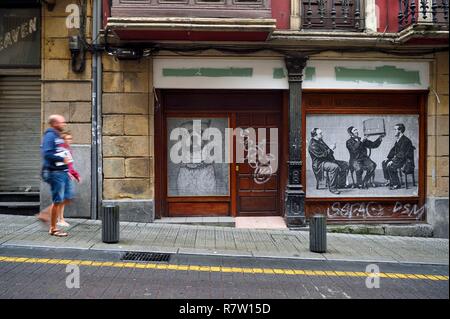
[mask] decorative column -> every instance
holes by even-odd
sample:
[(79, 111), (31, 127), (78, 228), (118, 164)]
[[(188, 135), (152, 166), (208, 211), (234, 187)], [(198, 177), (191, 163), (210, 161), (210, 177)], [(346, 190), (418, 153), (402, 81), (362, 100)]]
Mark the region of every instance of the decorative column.
[(285, 218), (288, 228), (306, 226), (304, 207), (304, 201), (305, 195), (301, 181), (302, 164), (301, 157), (302, 152), (301, 148), (302, 142), (302, 114), (301, 110), (302, 104), (302, 91), (303, 73), (307, 63), (308, 57), (304, 56), (286, 56), (285, 61), (288, 72), (289, 90), (289, 148), (288, 171), (288, 184), (285, 193)]

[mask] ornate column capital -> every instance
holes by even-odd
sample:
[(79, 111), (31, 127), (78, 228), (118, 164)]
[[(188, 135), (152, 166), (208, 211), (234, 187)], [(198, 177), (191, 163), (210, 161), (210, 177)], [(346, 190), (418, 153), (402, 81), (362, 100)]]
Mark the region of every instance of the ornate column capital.
[(309, 58), (310, 57), (304, 56), (287, 56), (286, 55), (285, 60), (286, 67), (288, 71), (288, 81), (291, 82), (303, 82), (303, 72), (306, 67), (307, 62)]

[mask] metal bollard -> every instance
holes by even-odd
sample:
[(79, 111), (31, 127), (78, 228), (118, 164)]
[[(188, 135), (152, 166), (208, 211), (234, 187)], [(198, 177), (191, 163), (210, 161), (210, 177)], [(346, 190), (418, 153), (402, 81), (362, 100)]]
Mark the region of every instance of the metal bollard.
[(317, 214), (310, 218), (310, 251), (318, 253), (325, 253), (327, 249), (327, 244), (326, 239), (327, 233), (326, 220), (326, 216), (321, 214)]
[(119, 205), (108, 205), (102, 206), (102, 241), (105, 243), (115, 243), (119, 242), (120, 225), (119, 222)]

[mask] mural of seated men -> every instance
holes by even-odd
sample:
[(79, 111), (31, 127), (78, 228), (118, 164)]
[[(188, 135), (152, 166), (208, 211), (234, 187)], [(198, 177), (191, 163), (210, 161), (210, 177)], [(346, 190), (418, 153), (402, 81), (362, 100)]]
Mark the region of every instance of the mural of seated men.
[(337, 195), (341, 193), (338, 188), (346, 188), (346, 180), (349, 170), (349, 166), (347, 162), (334, 159), (334, 151), (336, 148), (335, 144), (331, 145), (331, 149), (323, 140), (324, 136), (322, 130), (318, 128), (314, 128), (311, 132), (311, 136), (312, 138), (309, 144), (308, 150), (312, 161), (312, 169), (316, 177), (317, 176), (324, 176), (324, 172), (328, 174), (329, 182), (328, 186), (330, 192)]
[(390, 190), (401, 189), (401, 182), (399, 178), (399, 174), (398, 170), (403, 169), (406, 171), (414, 171), (414, 152), (415, 148), (412, 143), (410, 139), (404, 135), (405, 129), (406, 131), (405, 125), (400, 123), (395, 125), (394, 128), (396, 141), (393, 147), (390, 151), (388, 155), (386, 160), (382, 162), (383, 170), (384, 175), (385, 179), (389, 181), (388, 184)]
[[(372, 178), (375, 176), (376, 163), (369, 158), (368, 149), (374, 149), (379, 147), (382, 141), (383, 135), (381, 135), (374, 141), (370, 141), (365, 135), (363, 138), (359, 137), (359, 132), (357, 128), (350, 126), (347, 131), (351, 137), (345, 142), (350, 155), (349, 163), (350, 171), (354, 171), (356, 176), (356, 186), (359, 188), (368, 188), (371, 183)], [(364, 179), (362, 177), (365, 170), (366, 172)]]

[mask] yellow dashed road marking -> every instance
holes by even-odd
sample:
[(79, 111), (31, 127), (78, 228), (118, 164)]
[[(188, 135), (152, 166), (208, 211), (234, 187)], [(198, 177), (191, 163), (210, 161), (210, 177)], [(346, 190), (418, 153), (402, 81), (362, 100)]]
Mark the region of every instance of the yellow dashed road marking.
[(338, 271), (310, 270), (289, 269), (269, 268), (252, 268), (230, 267), (209, 266), (187, 265), (161, 264), (146, 264), (126, 262), (105, 262), (85, 260), (53, 259), (0, 256), (0, 262), (23, 263), (58, 264), (75, 264), (90, 267), (113, 267), (145, 269), (174, 270), (172, 271), (198, 271), (232, 273), (249, 273), (258, 274), (281, 275), (319, 276), (359, 277), (376, 277), (377, 275), (382, 278), (401, 279), (425, 280), (440, 281), (449, 281), (449, 276), (440, 275), (422, 274), (381, 273), (377, 274), (362, 272)]
[(156, 269), (165, 270), (167, 270), (168, 265), (166, 264), (158, 264), (156, 267)]
[(156, 269), (157, 265), (155, 264), (147, 264), (146, 267), (148, 269)]
[(277, 274), (285, 274), (285, 271), (282, 269), (273, 269), (274, 273)]
[(189, 270), (189, 266), (186, 266), (178, 265), (178, 269), (176, 270)]
[(102, 266), (102, 262), (93, 262), (91, 266), (97, 266), (95, 267)]
[(167, 269), (170, 270), (178, 270), (178, 266), (176, 265), (168, 265)]
[(114, 263), (112, 262), (103, 262), (102, 266), (113, 266)]

